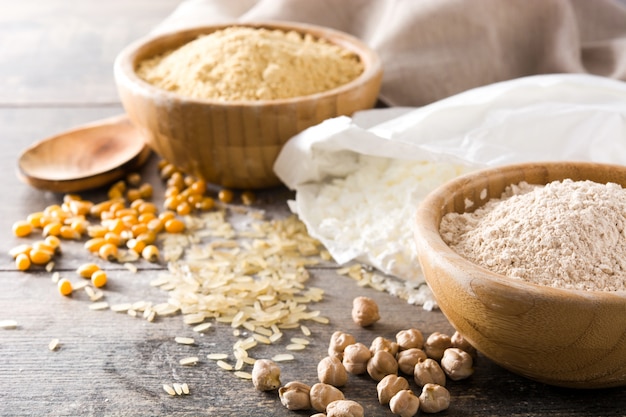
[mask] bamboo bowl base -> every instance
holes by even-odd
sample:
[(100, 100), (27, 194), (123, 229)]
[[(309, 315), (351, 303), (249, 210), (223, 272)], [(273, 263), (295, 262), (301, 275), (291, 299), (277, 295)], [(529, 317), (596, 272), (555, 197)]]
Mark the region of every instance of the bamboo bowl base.
[(454, 179), (433, 192), (424, 200), (417, 211), (415, 239), (421, 265), (427, 281), (442, 311), (457, 330), (475, 347), (486, 356), (506, 369), (534, 380), (557, 386), (580, 388), (599, 388), (626, 385), (626, 294), (597, 291), (583, 291), (560, 289), (516, 281), (489, 271), (463, 258), (446, 245), (439, 235), (440, 220), (448, 212), (466, 212), (466, 200), (473, 201), (473, 210), (492, 198), (500, 197), (506, 186), (524, 181), (535, 184), (545, 184), (552, 181), (570, 178), (574, 180), (590, 180), (601, 183), (614, 182), (626, 187), (626, 167), (589, 163), (569, 163), (565, 162), (512, 165), (473, 173)]

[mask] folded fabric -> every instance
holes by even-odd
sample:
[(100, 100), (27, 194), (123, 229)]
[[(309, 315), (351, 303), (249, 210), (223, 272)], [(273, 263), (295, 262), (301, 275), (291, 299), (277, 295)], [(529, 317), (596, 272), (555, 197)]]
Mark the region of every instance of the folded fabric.
[(380, 99), (393, 106), (420, 106), (471, 88), (529, 75), (553, 73), (588, 73), (626, 81), (626, 8), (623, 2), (607, 0), (479, 0), (328, 0), (322, 1), (300, 0), (186, 0), (154, 31), (161, 32), (183, 27), (232, 22), (245, 22), (279, 20), (304, 22), (330, 27), (350, 33), (362, 39), (379, 53), (383, 62), (384, 76)]

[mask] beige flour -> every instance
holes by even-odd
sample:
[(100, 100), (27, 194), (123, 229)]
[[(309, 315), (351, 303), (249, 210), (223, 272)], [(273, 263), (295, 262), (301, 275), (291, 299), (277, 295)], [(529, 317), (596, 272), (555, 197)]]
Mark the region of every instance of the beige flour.
[(448, 213), (442, 220), (440, 228), (444, 241), (462, 256), (495, 272), (542, 285), (562, 288), (611, 291), (626, 290), (626, 192), (618, 183), (600, 184), (589, 181), (565, 180), (561, 182), (553, 182), (543, 187), (521, 183), (508, 189), (501, 199), (493, 199), (473, 213)]
[(175, 50), (139, 63), (137, 72), (140, 77), (155, 86), (193, 98), (216, 99), (225, 101), (282, 99), (308, 95), (329, 90), (345, 84), (354, 79), (363, 72), (363, 66), (357, 55), (345, 49), (308, 35), (303, 36), (293, 31), (270, 30), (245, 27), (230, 27), (207, 35), (203, 35)]

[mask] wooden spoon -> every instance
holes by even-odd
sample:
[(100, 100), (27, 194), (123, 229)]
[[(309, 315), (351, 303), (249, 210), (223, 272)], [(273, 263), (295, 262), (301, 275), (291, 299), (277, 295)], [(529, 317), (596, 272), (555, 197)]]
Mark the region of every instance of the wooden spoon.
[(138, 131), (126, 116), (122, 115), (87, 124), (37, 142), (23, 151), (18, 160), (18, 175), (21, 180), (37, 188), (50, 191), (67, 193), (87, 190), (103, 186), (121, 178), (132, 170), (136, 170), (146, 162), (151, 152)]

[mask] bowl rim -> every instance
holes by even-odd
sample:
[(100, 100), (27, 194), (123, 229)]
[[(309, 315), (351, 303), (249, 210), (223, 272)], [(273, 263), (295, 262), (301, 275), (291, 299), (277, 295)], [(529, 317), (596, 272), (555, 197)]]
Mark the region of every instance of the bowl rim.
[[(471, 261), (461, 255), (444, 242), (439, 232), (439, 228), (442, 217), (441, 210), (445, 204), (453, 199), (455, 189), (459, 190), (461, 185), (471, 184), (492, 174), (516, 171), (541, 170), (546, 171), (550, 168), (563, 169), (567, 167), (573, 167), (587, 171), (600, 169), (604, 171), (615, 170), (622, 172), (626, 183), (626, 166), (614, 164), (583, 161), (549, 161), (547, 162), (529, 162), (515, 163), (493, 167), (483, 168), (459, 176), (448, 181), (436, 188), (426, 196), (418, 206), (414, 220), (414, 236), (418, 247), (428, 247), (432, 256), (440, 260), (444, 258), (457, 262), (446, 262), (457, 271), (461, 269), (468, 274), (468, 280), (472, 281), (477, 278), (517, 291), (524, 291), (546, 298), (561, 299), (565, 296), (588, 299), (595, 299), (600, 298), (604, 301), (622, 303), (626, 300), (626, 290), (613, 291), (574, 289), (548, 286), (513, 278), (492, 271), (485, 267)], [(479, 207), (490, 199), (486, 199), (483, 203), (475, 206)], [(423, 255), (418, 253), (420, 260)]]
[[(209, 105), (217, 105), (227, 107), (282, 105), (294, 104), (306, 100), (317, 100), (342, 94), (377, 78), (381, 81), (383, 72), (381, 58), (373, 49), (359, 39), (345, 32), (327, 27), (305, 23), (289, 21), (256, 21), (254, 22), (236, 22), (188, 27), (156, 34), (150, 34), (138, 39), (122, 49), (115, 59), (114, 64), (114, 77), (117, 83), (122, 83), (128, 88), (140, 94), (147, 95), (162, 95), (173, 101)], [(206, 99), (189, 97), (157, 87), (140, 78), (135, 72), (135, 63), (142, 52), (159, 42), (166, 41), (176, 38), (184, 39), (175, 48), (182, 46), (202, 34), (207, 34), (229, 27), (246, 27), (276, 29), (286, 31), (296, 31), (302, 33), (309, 33), (318, 38), (322, 38), (334, 44), (349, 50), (358, 55), (364, 66), (363, 72), (351, 81), (331, 89), (303, 96), (272, 100), (226, 100)]]

